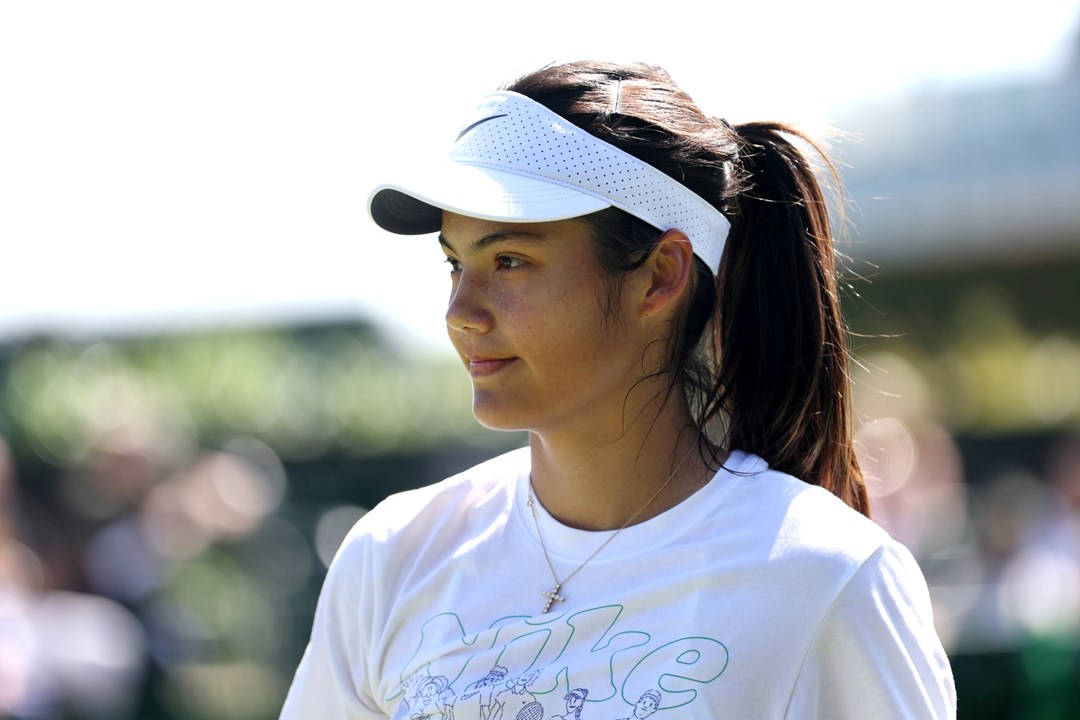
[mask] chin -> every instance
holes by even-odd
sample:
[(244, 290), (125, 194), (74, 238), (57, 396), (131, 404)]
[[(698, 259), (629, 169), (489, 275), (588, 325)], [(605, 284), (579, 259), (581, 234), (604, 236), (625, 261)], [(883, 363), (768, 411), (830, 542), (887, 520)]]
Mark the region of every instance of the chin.
[(532, 429), (535, 424), (535, 414), (525, 411), (521, 406), (514, 403), (500, 402), (490, 397), (485, 393), (475, 393), (473, 403), (473, 414), (478, 423), (488, 429), (500, 431), (526, 431)]
[(474, 406), (473, 414), (478, 423), (487, 429), (499, 431), (515, 431), (530, 430), (528, 424), (511, 418), (502, 413), (492, 412), (485, 409), (479, 409)]

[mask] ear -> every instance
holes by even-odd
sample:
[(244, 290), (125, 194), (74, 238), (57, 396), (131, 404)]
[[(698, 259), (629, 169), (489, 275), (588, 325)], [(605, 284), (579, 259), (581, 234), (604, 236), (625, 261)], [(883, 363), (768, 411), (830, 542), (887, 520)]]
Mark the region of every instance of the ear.
[(668, 230), (661, 236), (647, 262), (642, 269), (646, 285), (641, 304), (641, 317), (650, 317), (663, 314), (667, 310), (677, 307), (679, 301), (689, 289), (693, 263), (693, 249), (687, 236), (679, 230)]

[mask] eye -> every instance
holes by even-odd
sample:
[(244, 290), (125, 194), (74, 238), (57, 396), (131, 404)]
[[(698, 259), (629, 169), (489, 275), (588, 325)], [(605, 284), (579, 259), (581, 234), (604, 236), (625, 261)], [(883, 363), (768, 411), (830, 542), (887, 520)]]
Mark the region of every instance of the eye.
[(445, 258), (445, 262), (450, 265), (451, 272), (452, 274), (461, 271), (461, 265), (459, 261), (449, 256)]
[(526, 261), (516, 257), (503, 255), (497, 257), (496, 261), (500, 269), (513, 269), (527, 265)]

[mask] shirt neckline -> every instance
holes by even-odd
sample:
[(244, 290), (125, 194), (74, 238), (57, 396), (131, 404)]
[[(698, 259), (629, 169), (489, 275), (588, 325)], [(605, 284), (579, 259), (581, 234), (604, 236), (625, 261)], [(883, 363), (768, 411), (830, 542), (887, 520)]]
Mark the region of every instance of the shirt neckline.
[[(515, 515), (537, 547), (538, 552), (542, 550), (537, 530), (538, 524), (543, 536), (543, 545), (550, 558), (571, 562), (583, 562), (607, 541), (606, 546), (589, 562), (594, 564), (622, 560), (666, 544), (713, 515), (725, 496), (743, 475), (761, 472), (768, 469), (766, 462), (755, 455), (733, 450), (724, 464), (704, 486), (677, 505), (645, 521), (618, 531), (588, 531), (570, 527), (553, 518), (535, 497), (536, 524), (527, 505), (531, 465), (527, 448), (523, 462), (512, 478)], [(617, 532), (617, 537), (607, 540)]]

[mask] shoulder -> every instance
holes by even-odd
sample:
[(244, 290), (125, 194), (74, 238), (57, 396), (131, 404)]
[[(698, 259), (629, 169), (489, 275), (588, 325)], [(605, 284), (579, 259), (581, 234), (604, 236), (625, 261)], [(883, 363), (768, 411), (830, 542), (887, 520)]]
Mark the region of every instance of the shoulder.
[(778, 533), (778, 552), (805, 547), (821, 550), (848, 548), (868, 554), (882, 544), (890, 540), (890, 536), (875, 522), (853, 509), (827, 490), (769, 467), (766, 462), (757, 456), (739, 453), (732, 456), (736, 466), (733, 471), (741, 480), (736, 489), (744, 501), (752, 504), (763, 521), (774, 523)]
[(463, 520), (476, 521), (485, 516), (498, 514), (509, 501), (515, 479), (528, 473), (530, 465), (528, 449), (519, 449), (498, 456), (431, 485), (389, 496), (358, 521), (344, 541), (339, 554), (358, 554), (363, 547), (393, 545), (402, 541), (407, 543), (416, 535), (433, 536), (448, 528), (460, 527)]
[(757, 456), (734, 452), (729, 462), (729, 473), (734, 479), (725, 500), (733, 509), (744, 532), (753, 536), (767, 554), (767, 560), (775, 566), (790, 566), (797, 576), (814, 574), (819, 578), (830, 577), (840, 585), (852, 577), (862, 565), (883, 551), (890, 555), (904, 556), (907, 551), (876, 523), (848, 506), (830, 492), (773, 469)]
[[(782, 586), (796, 593), (810, 635), (787, 716), (845, 718), (955, 717), (955, 692), (947, 658), (935, 631), (929, 594), (923, 574), (908, 549), (870, 519), (852, 509), (829, 492), (769, 468), (761, 459), (746, 455), (729, 496), (760, 542), (765, 566), (781, 578)], [(847, 687), (847, 692), (835, 693), (837, 687)]]

